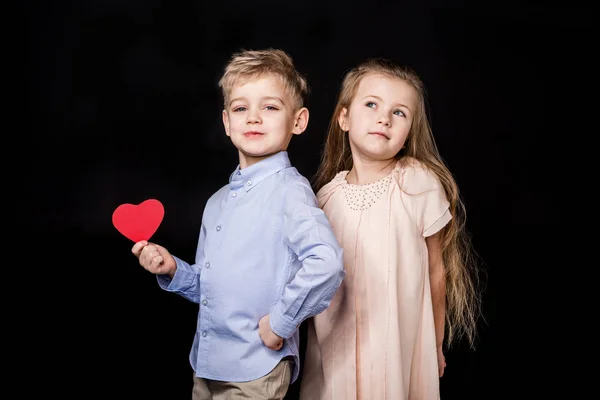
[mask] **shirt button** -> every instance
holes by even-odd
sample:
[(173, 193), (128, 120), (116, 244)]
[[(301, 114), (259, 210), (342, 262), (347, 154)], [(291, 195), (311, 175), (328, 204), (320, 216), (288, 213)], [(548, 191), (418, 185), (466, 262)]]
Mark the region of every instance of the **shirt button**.
[(203, 337), (206, 337), (207, 336), (207, 332), (205, 331), (203, 331), (202, 334)]
[(208, 302), (207, 301), (205, 298), (203, 301), (202, 299), (202, 305), (206, 306)]
[(252, 182), (251, 181), (247, 181), (246, 185), (247, 183), (247, 186), (251, 186), (252, 184)]
[(236, 197), (237, 195), (236, 191), (235, 193), (234, 191), (232, 194), (232, 197)]
[(206, 268), (210, 268), (210, 262), (206, 262), (205, 265)]
[(216, 228), (217, 231), (220, 231), (221, 230), (221, 226), (219, 224)]

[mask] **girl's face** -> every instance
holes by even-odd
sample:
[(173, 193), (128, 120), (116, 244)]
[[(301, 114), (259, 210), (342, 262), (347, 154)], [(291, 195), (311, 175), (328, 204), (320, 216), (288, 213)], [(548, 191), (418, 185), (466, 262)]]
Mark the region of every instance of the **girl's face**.
[(348, 132), (353, 157), (359, 157), (366, 160), (377, 161), (388, 160), (394, 158), (404, 145), (411, 127), (416, 106), (417, 94), (415, 90), (403, 80), (382, 74), (371, 74), (364, 77), (360, 83), (356, 94), (350, 106), (349, 110), (344, 108), (338, 119), (341, 129)]

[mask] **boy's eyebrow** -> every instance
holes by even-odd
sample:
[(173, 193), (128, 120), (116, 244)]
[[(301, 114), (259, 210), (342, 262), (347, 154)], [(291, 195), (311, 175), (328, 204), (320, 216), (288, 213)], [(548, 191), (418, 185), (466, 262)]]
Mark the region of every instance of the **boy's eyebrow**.
[(283, 104), (285, 104), (285, 103), (282, 98), (274, 96), (267, 96), (262, 99), (264, 100), (274, 100), (278, 101)]
[[(285, 103), (282, 98), (274, 96), (266, 96), (260, 99), (263, 101), (268, 100), (275, 100), (279, 102), (284, 105), (285, 105)], [(237, 97), (230, 100), (229, 104), (231, 105), (233, 102), (242, 100), (246, 100), (246, 98), (242, 96), (243, 97)]]
[[(378, 99), (380, 101), (384, 101), (379, 96), (373, 95), (367, 95), (362, 98), (365, 99), (369, 97)], [(394, 104), (403, 107), (407, 109), (411, 112), (413, 111), (407, 105), (400, 103), (396, 103)]]

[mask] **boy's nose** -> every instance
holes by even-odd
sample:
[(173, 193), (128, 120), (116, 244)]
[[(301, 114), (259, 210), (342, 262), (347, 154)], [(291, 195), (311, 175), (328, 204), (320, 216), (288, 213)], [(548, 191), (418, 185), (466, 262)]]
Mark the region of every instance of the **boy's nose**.
[(261, 121), (261, 119), (259, 115), (254, 114), (250, 114), (247, 119), (247, 123), (252, 124), (256, 123), (260, 123)]

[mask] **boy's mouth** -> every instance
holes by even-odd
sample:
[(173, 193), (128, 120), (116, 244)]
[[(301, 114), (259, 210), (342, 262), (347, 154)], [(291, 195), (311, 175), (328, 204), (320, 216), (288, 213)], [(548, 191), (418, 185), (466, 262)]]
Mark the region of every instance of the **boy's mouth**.
[(263, 133), (255, 131), (249, 131), (244, 133), (244, 136), (249, 138), (258, 137), (263, 135)]

